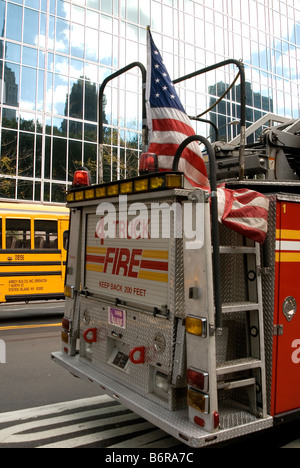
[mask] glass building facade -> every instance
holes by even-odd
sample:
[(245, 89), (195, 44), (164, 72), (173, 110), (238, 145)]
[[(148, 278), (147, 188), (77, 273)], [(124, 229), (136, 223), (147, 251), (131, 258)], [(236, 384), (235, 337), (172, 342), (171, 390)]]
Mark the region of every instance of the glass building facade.
[[(64, 193), (70, 183), (76, 166), (86, 165), (92, 171), (93, 181), (97, 182), (98, 146), (98, 97), (99, 87), (105, 78), (115, 71), (134, 61), (141, 61), (146, 67), (146, 27), (150, 24), (154, 40), (162, 54), (169, 73), (174, 79), (229, 58), (242, 59), (246, 67), (247, 95), (247, 126), (268, 111), (293, 118), (299, 117), (300, 27), (300, 0), (4, 0), (0, 0), (0, 71), (1, 113), (0, 197), (59, 202), (64, 202)], [(142, 89), (140, 71), (134, 69), (110, 83), (105, 92), (105, 139), (103, 173), (106, 181), (135, 175), (141, 147), (142, 113)], [(209, 108), (232, 82), (237, 72), (233, 65), (178, 84), (179, 96), (189, 115), (197, 115)], [(230, 123), (239, 116), (239, 88), (237, 84), (225, 101), (203, 117), (213, 119), (224, 132), (221, 137), (231, 139), (239, 129)], [(195, 122), (195, 130), (206, 137), (212, 132), (208, 124)]]

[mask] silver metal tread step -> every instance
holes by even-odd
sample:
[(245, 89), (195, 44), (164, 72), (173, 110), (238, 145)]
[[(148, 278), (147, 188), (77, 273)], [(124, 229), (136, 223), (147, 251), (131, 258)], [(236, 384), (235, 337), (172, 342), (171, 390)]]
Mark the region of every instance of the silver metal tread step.
[(256, 254), (256, 247), (238, 246), (220, 246), (219, 248), (220, 254)]
[(229, 374), (230, 373), (238, 372), (251, 369), (260, 368), (262, 363), (261, 364), (261, 360), (247, 357), (248, 358), (243, 358), (235, 360), (223, 362), (224, 363), (217, 363), (217, 375)]
[(250, 301), (244, 301), (242, 302), (235, 302), (229, 303), (231, 302), (223, 303), (222, 306), (222, 313), (241, 312), (255, 310), (259, 310), (260, 306), (261, 307), (259, 303)]
[(252, 386), (256, 386), (256, 379), (254, 378), (249, 378), (245, 379), (235, 380), (229, 381), (225, 381), (223, 380), (218, 382), (218, 390), (225, 389), (227, 390), (237, 388)]

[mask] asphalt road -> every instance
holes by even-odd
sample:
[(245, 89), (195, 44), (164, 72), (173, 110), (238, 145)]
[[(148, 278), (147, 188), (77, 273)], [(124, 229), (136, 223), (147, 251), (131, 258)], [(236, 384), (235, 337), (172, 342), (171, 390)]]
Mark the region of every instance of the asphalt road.
[[(176, 450), (183, 450), (184, 446), (179, 445), (177, 441), (153, 426), (105, 395), (100, 395), (98, 389), (93, 385), (75, 378), (51, 360), (51, 352), (60, 350), (60, 338), (61, 320), (63, 316), (63, 302), (52, 303), (0, 305), (0, 338), (6, 345), (6, 363), (0, 363), (0, 448), (13, 447), (67, 447), (144, 448), (160, 448)], [(272, 449), (282, 447), (300, 448), (300, 436), (299, 421), (272, 430), (231, 442), (229, 448), (243, 448), (258, 447)]]
[(60, 332), (61, 328), (61, 320), (63, 316), (63, 302), (55, 303), (0, 306), (0, 338), (6, 343), (6, 364), (0, 364), (1, 383), (0, 390), (0, 413), (76, 399), (99, 395), (96, 389), (77, 379), (52, 362), (51, 357), (51, 351), (60, 350), (61, 346)]

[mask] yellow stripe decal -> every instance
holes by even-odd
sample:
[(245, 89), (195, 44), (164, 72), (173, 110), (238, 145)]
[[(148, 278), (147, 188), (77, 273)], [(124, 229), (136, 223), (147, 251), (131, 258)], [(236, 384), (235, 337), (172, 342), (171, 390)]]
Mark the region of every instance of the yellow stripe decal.
[(92, 253), (105, 255), (107, 251), (107, 248), (95, 247), (87, 247), (86, 252), (90, 254)]
[(87, 271), (100, 272), (102, 273), (103, 271), (104, 266), (103, 265), (95, 264), (86, 264), (86, 269)]
[(150, 250), (144, 250), (143, 253), (142, 258), (155, 259), (161, 259), (168, 260), (169, 256), (169, 252), (168, 251)]
[(276, 252), (275, 259), (276, 262), (300, 262), (300, 253), (298, 252)]
[(144, 271), (140, 271), (138, 275), (138, 277), (139, 279), (148, 280), (154, 281), (167, 283), (168, 281), (168, 274), (152, 272)]
[(279, 240), (285, 239), (294, 240), (300, 240), (300, 230), (291, 230), (281, 229), (277, 229), (276, 232), (276, 239)]

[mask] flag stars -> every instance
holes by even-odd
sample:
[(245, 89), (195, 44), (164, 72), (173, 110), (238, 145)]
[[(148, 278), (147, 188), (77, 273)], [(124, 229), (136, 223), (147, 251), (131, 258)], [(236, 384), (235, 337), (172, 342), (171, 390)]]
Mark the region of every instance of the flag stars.
[(158, 69), (159, 67), (159, 65), (157, 64), (155, 64), (155, 68)]

